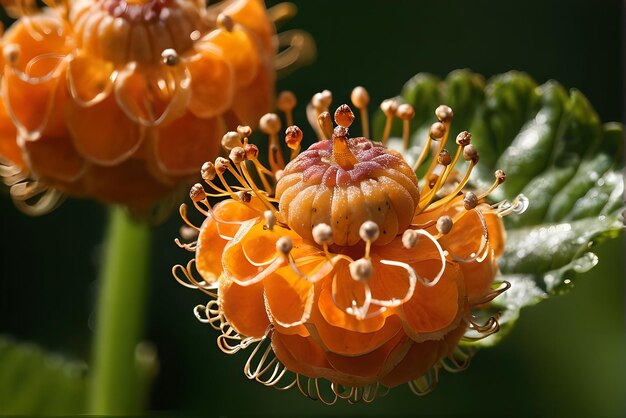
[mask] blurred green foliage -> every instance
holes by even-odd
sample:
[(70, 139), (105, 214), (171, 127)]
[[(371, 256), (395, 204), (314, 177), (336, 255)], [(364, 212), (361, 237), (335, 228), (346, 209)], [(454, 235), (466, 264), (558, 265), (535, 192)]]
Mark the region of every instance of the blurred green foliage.
[[(569, 294), (523, 311), (516, 328), (496, 347), (480, 351), (468, 371), (455, 375), (444, 373), (435, 392), (423, 398), (415, 398), (407, 388), (399, 388), (371, 405), (337, 405), (331, 408), (304, 399), (299, 393), (274, 391), (245, 380), (242, 370), (246, 355), (225, 356), (215, 347), (215, 331), (197, 322), (191, 311), (194, 305), (207, 302), (202, 295), (179, 287), (169, 274), (172, 265), (186, 261), (188, 255), (173, 243), (181, 223), (175, 215), (154, 231), (147, 338), (156, 344), (161, 368), (153, 389), (150, 410), (234, 416), (243, 414), (284, 415), (465, 415), (622, 416), (625, 411), (626, 367), (624, 325), (624, 241), (616, 240), (598, 246), (599, 265), (582, 276)], [(279, 88), (294, 90), (300, 98), (295, 120), (304, 126), (304, 104), (314, 92), (327, 88), (334, 92), (335, 104), (347, 101), (354, 85), (368, 86), (374, 104), (397, 93), (405, 81), (421, 70), (443, 76), (455, 68), (469, 68), (488, 77), (511, 69), (524, 70), (540, 83), (554, 78), (567, 88), (576, 87), (589, 99), (603, 121), (620, 120), (623, 115), (623, 71), (620, 60), (620, 40), (623, 36), (620, 1), (610, 0), (593, 3), (581, 0), (547, 2), (536, 0), (512, 3), (481, 0), (399, 1), (376, 2), (319, 0), (297, 2), (300, 15), (280, 29), (302, 28), (312, 33), (318, 44), (317, 62), (279, 81)], [(89, 362), (95, 296), (106, 210), (91, 202), (69, 200), (54, 213), (34, 220), (17, 212), (5, 195), (0, 201), (2, 245), (0, 288), (0, 333), (34, 343), (65, 356)], [(312, 140), (311, 131), (305, 130), (305, 140)]]

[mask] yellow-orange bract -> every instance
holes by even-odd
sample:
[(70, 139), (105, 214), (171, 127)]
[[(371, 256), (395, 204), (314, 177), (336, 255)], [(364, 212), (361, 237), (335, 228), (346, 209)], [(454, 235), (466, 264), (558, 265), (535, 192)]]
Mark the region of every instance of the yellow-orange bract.
[[(257, 119), (271, 107), (275, 80), (274, 63), (277, 49), (274, 26), (267, 14), (262, 0), (226, 0), (208, 7), (200, 0), (72, 0), (39, 10), (30, 1), (18, 1), (11, 10), (21, 15), (0, 39), (3, 55), (0, 60), (2, 99), (0, 106), (0, 155), (5, 165), (3, 172), (17, 199), (27, 199), (46, 186), (73, 196), (88, 197), (107, 203), (120, 203), (135, 209), (143, 210), (188, 179), (201, 163), (219, 154), (221, 133), (241, 123)], [(36, 183), (16, 185), (29, 178)]]
[[(506, 239), (501, 217), (515, 210), (518, 203), (492, 206), (484, 198), (506, 178), (499, 169), (492, 187), (480, 194), (465, 190), (471, 171), (479, 159), (468, 132), (458, 134), (454, 157), (445, 149), (453, 110), (442, 105), (420, 155), (410, 165), (401, 154), (387, 147), (388, 129), (380, 143), (347, 135), (355, 116), (346, 104), (335, 111), (336, 128), (329, 120), (330, 92), (317, 93), (308, 107), (309, 119), (317, 122), (318, 141), (300, 154), (301, 130), (295, 126), (287, 127), (285, 141), (291, 150), (291, 161), (284, 166), (276, 149), (280, 118), (272, 113), (261, 118), (261, 129), (270, 136), (270, 171), (257, 160), (258, 148), (250, 143), (248, 126), (226, 134), (223, 141), (231, 157), (203, 164), (201, 174), (210, 191), (197, 183), (189, 193), (196, 208), (206, 215), (195, 242), (180, 245), (196, 254), (187, 266), (175, 266), (174, 277), (185, 286), (199, 289), (215, 299), (194, 309), (199, 319), (221, 331), (217, 345), (229, 354), (254, 345), (245, 367), (246, 376), (269, 386), (285, 388), (296, 386), (307, 396), (330, 404), (339, 398), (370, 401), (390, 388), (406, 382), (419, 395), (429, 391), (437, 382), (439, 369), (461, 369), (467, 366), (472, 349), (460, 347), (463, 339), (481, 339), (499, 330), (496, 316), (478, 325), (475, 314), (509, 286), (505, 283), (494, 283)], [(387, 101), (382, 106), (390, 121), (396, 116), (408, 122), (415, 113), (410, 106)], [(367, 92), (358, 87), (351, 98), (367, 121)], [(440, 142), (421, 182), (414, 173), (427, 158), (432, 141)], [(211, 197), (228, 197), (215, 205), (209, 203)], [(288, 122), (292, 119), (290, 106), (283, 106)], [(186, 222), (193, 228), (182, 205), (181, 212)], [(193, 278), (193, 263), (202, 278)], [(465, 163), (465, 176), (455, 169)], [(405, 146), (409, 126), (405, 123)]]

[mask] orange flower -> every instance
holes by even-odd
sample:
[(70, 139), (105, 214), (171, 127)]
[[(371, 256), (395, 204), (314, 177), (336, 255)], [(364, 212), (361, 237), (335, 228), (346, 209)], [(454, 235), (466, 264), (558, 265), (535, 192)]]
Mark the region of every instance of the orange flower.
[[(145, 209), (187, 180), (201, 163), (218, 155), (220, 136), (228, 127), (256, 119), (271, 107), (274, 86), (277, 44), (274, 26), (261, 0), (226, 0), (206, 8), (202, 0), (80, 0), (56, 4), (39, 11), (28, 0), (22, 0), (9, 9), (21, 16), (0, 39), (3, 55), (0, 60), (2, 99), (0, 106), (0, 156), (4, 165), (2, 173), (7, 183), (13, 186), (12, 194), (24, 209), (32, 213), (50, 210), (62, 192), (74, 196), (94, 198), (106, 203), (120, 203), (135, 209)], [(36, 207), (27, 207), (22, 201), (49, 189)], [(273, 14), (284, 18), (284, 7)]]
[[(386, 100), (382, 106), (390, 121), (397, 116), (404, 120), (405, 152), (400, 153), (386, 146), (388, 129), (380, 144), (364, 137), (350, 138), (347, 132), (355, 117), (348, 105), (339, 106), (334, 116), (337, 126), (333, 128), (328, 111), (332, 97), (328, 91), (316, 94), (308, 108), (310, 120), (317, 121), (318, 142), (299, 154), (303, 133), (297, 126), (287, 127), (285, 140), (291, 151), (291, 160), (285, 167), (276, 142), (281, 120), (273, 113), (261, 118), (261, 129), (270, 136), (270, 171), (258, 162), (258, 148), (249, 142), (250, 129), (246, 126), (225, 135), (222, 142), (230, 152), (230, 161), (222, 158), (202, 166), (202, 177), (212, 190), (209, 194), (197, 183), (190, 192), (193, 203), (206, 217), (195, 243), (178, 244), (196, 254), (186, 267), (174, 266), (173, 275), (185, 286), (199, 289), (215, 299), (194, 309), (198, 318), (219, 330), (218, 346), (229, 354), (255, 344), (245, 368), (246, 375), (269, 386), (286, 387), (296, 386), (307, 396), (330, 404), (339, 398), (370, 401), (387, 389), (407, 382), (416, 393), (426, 393), (436, 384), (439, 370), (466, 368), (472, 352), (463, 341), (483, 338), (499, 330), (496, 316), (479, 325), (475, 319), (478, 311), (509, 286), (505, 283), (493, 283), (506, 237), (500, 218), (524, 205), (522, 201), (489, 205), (484, 198), (506, 178), (500, 170), (491, 189), (479, 194), (463, 190), (479, 157), (467, 132), (459, 133), (454, 158), (445, 150), (452, 114), (450, 107), (440, 106), (422, 153), (411, 165), (405, 160), (410, 120), (415, 113), (410, 106)], [(367, 136), (367, 91), (358, 87), (352, 94), (353, 103), (363, 112), (363, 130)], [(415, 174), (427, 156), (432, 141), (440, 142), (420, 182)], [(290, 122), (293, 98), (286, 93), (278, 101)], [(210, 197), (229, 197), (214, 206), (209, 203)], [(457, 169), (464, 157), (466, 174), (460, 175)], [(194, 279), (193, 264), (203, 279)], [(180, 212), (190, 227), (185, 207)]]

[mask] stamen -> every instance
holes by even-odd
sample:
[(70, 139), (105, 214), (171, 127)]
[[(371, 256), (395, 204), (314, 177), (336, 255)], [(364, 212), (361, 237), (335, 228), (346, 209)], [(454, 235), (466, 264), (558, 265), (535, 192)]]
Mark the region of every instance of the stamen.
[(326, 140), (331, 138), (333, 133), (333, 127), (331, 119), (330, 113), (325, 111), (317, 116), (317, 123), (320, 130), (321, 134), (320, 140)]
[(198, 202), (203, 200), (206, 199), (206, 193), (201, 184), (197, 183), (191, 187), (189, 194), (190, 197), (193, 202)]
[(229, 15), (221, 13), (217, 16), (217, 27), (224, 30), (228, 32), (232, 32), (234, 28), (234, 23), (232, 19)]
[(269, 150), (269, 156), (270, 166), (274, 172), (285, 167), (285, 166), (278, 139), (278, 133), (281, 127), (281, 123), (279, 117), (273, 113), (267, 113), (261, 117), (259, 125), (261, 130), (270, 137)]
[(277, 105), (278, 109), (282, 111), (285, 115), (287, 124), (289, 126), (293, 125), (293, 110), (297, 104), (297, 99), (294, 93), (290, 91), (284, 91), (279, 94), (277, 101)]
[(251, 130), (250, 126), (244, 125), (238, 125), (237, 130), (237, 131), (240, 135), (242, 138), (246, 138), (250, 137), (252, 133), (252, 128)]
[(300, 145), (303, 138), (303, 134), (301, 130), (298, 126), (292, 125), (287, 128), (285, 132), (285, 141), (288, 147), (292, 150), (291, 155), (291, 160), (293, 160), (298, 154), (300, 150)]
[(347, 104), (343, 104), (336, 109), (334, 116), (335, 123), (340, 126), (345, 128), (349, 128), (352, 124), (355, 119), (355, 115)]
[(284, 236), (279, 238), (276, 242), (276, 248), (278, 252), (286, 258), (288, 257), (290, 252), (293, 248), (293, 243), (290, 237)]
[(463, 203), (464, 201), (464, 207), (466, 210), (470, 210), (475, 208), (477, 206), (478, 202), (478, 198), (473, 192), (469, 191), (467, 191), (464, 196)]
[(328, 250), (328, 246), (333, 244), (333, 236), (332, 229), (329, 225), (324, 223), (321, 223), (312, 228), (312, 235), (314, 240), (318, 245), (322, 245), (325, 253), (329, 260), (331, 256)]
[(362, 128), (362, 136), (369, 138), (369, 119), (367, 107), (370, 102), (370, 98), (368, 93), (366, 89), (362, 86), (358, 86), (353, 89), (351, 96), (351, 100), (354, 106), (359, 110), (361, 118)]
[(485, 192), (480, 194), (478, 198), (480, 200), (484, 199), (487, 196), (491, 193), (501, 184), (506, 180), (506, 175), (504, 171), (502, 170), (495, 170), (497, 171), (493, 174), (495, 175), (495, 180), (491, 187)]
[(382, 144), (385, 145), (389, 137), (391, 130), (394, 115), (395, 116), (398, 105), (397, 99), (386, 99), (381, 103), (380, 108), (386, 117), (386, 121), (383, 133), (382, 140)]
[(419, 235), (416, 231), (411, 229), (408, 229), (404, 231), (402, 238), (402, 242), (403, 246), (407, 249), (411, 249), (415, 248), (419, 240)]
[(438, 119), (442, 122), (447, 123), (451, 122), (453, 116), (453, 112), (451, 108), (449, 106), (445, 105), (441, 105), (436, 108), (435, 113)]
[(11, 65), (15, 65), (19, 58), (21, 50), (19, 44), (10, 43), (4, 45), (2, 49), (2, 53), (3, 55), (4, 61)]
[(265, 221), (265, 224), (268, 230), (272, 231), (274, 226), (276, 225), (277, 220), (274, 214), (271, 210), (267, 210), (263, 213)]
[(439, 234), (444, 235), (448, 234), (451, 230), (453, 226), (453, 221), (451, 217), (446, 215), (440, 217), (437, 221), (436, 227), (439, 233)]
[(396, 111), (396, 115), (403, 120), (403, 148), (405, 151), (409, 149), (410, 129), (410, 120), (414, 118), (415, 114), (415, 111), (412, 105), (406, 104), (402, 104), (398, 106)]

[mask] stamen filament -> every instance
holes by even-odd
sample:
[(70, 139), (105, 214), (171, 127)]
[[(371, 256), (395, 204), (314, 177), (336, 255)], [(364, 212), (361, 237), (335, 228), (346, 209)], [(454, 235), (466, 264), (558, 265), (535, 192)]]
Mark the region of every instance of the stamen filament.
[(417, 160), (414, 164), (412, 168), (414, 172), (418, 170), (419, 166), (421, 165), (425, 158), (428, 153), (432, 139), (430, 135), (431, 134), (429, 134), (422, 150), (421, 151), (419, 156)]
[(430, 211), (438, 208), (448, 203), (456, 197), (462, 190), (468, 182), (473, 168), (476, 164), (475, 162), (471, 161), (468, 169), (464, 177), (455, 189), (447, 196), (434, 203), (426, 208), (425, 206), (422, 210), (429, 209), (426, 211)]
[(250, 175), (245, 165), (242, 165), (242, 171), (245, 177), (248, 181), (253, 192), (265, 206), (275, 214), (279, 212), (277, 210), (268, 200), (264, 193), (259, 190)]
[[(433, 171), (437, 164), (438, 159), (435, 157), (439, 155), (445, 146), (446, 143), (449, 136), (449, 132), (450, 122), (444, 122), (445, 130), (444, 136), (441, 140), (437, 152), (433, 155), (435, 156), (432, 161), (426, 174), (424, 177), (426, 179), (430, 178)], [(429, 188), (427, 183), (424, 187)]]

